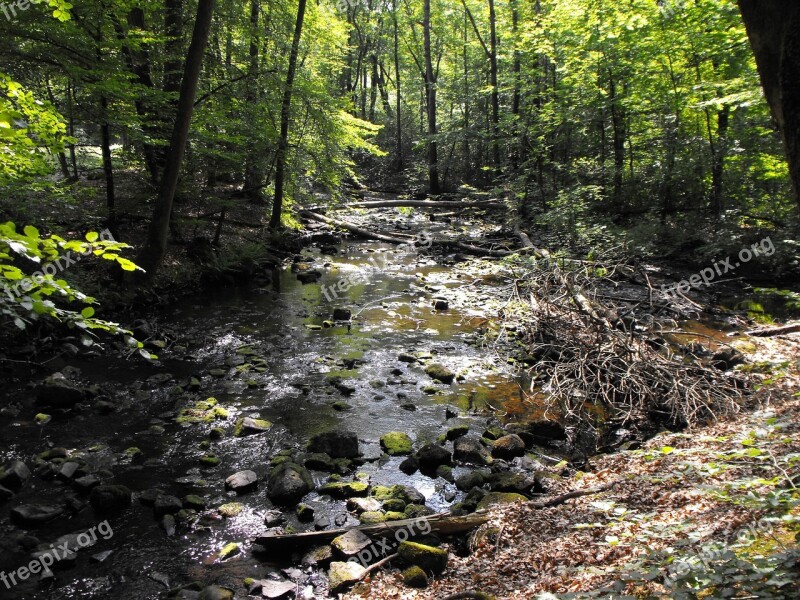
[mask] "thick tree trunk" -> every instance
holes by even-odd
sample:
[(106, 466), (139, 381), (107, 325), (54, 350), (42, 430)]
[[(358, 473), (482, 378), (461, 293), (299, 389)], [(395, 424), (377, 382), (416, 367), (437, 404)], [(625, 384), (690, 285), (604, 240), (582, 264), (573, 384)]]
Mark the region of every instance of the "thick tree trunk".
[(428, 130), (428, 168), (430, 193), (437, 196), (440, 192), (438, 166), (438, 151), (436, 138), (437, 132), (437, 100), (436, 79), (434, 74), (431, 43), (431, 11), (430, 0), (424, 0), (423, 33), (424, 43), (426, 107)]
[(783, 138), (795, 200), (800, 208), (800, 3), (795, 0), (737, 0), (754, 53), (765, 96)]
[(145, 269), (149, 278), (154, 276), (165, 254), (173, 203), (183, 157), (185, 151), (205, 49), (208, 43), (210, 28), (216, 0), (199, 0), (196, 19), (190, 45), (187, 54), (180, 90), (177, 113), (166, 163), (148, 232), (147, 240), (137, 260), (138, 265)]
[(291, 102), (300, 43), (306, 6), (306, 0), (299, 0), (298, 9), (288, 67), (281, 109), (281, 129), (276, 158), (275, 189), (270, 225), (270, 229), (277, 229), (280, 225), (284, 193), (284, 185), (288, 148), (288, 140), (291, 110)]

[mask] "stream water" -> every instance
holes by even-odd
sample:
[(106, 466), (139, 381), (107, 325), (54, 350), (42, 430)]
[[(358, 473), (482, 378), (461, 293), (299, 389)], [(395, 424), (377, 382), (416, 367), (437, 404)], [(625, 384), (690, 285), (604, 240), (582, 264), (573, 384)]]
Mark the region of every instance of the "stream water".
[[(302, 449), (312, 435), (333, 429), (356, 432), (365, 463), (357, 469), (375, 484), (405, 484), (422, 492), (430, 509), (441, 510), (462, 496), (452, 483), (420, 474), (404, 475), (397, 467), (402, 458), (381, 454), (379, 436), (390, 431), (408, 432), (417, 447), (442, 435), (448, 428), (465, 422), (480, 432), (495, 417), (513, 420), (536, 410), (521, 400), (520, 381), (503, 359), (477, 346), (477, 328), (488, 318), (479, 308), (434, 310), (433, 297), (451, 295), (470, 282), (418, 254), (379, 244), (341, 245), (333, 257), (306, 250), (303, 264), (325, 272), (321, 282), (303, 285), (288, 268), (275, 272), (272, 284), (256, 289), (222, 289), (191, 300), (156, 318), (176, 334), (155, 365), (101, 356), (69, 362), (80, 370), (81, 382), (101, 384), (117, 410), (104, 416), (91, 409), (53, 412), (53, 419), (43, 427), (35, 422), (30, 388), (6, 389), (11, 401), (20, 400), (24, 408), (15, 419), (4, 418), (0, 430), (0, 463), (20, 458), (33, 468), (31, 458), (50, 447), (64, 447), (91, 472), (97, 472), (134, 491), (132, 508), (107, 518), (114, 535), (78, 552), (76, 561), (56, 564), (53, 577), (34, 576), (8, 589), (0, 583), (1, 598), (155, 598), (171, 587), (194, 580), (238, 587), (244, 577), (261, 578), (274, 567), (251, 556), (250, 541), (267, 530), (262, 515), (272, 507), (263, 484), (271, 459), (281, 450)], [(20, 530), (9, 524), (9, 508), (23, 503), (69, 504), (69, 513), (31, 531), (27, 546), (55, 541), (61, 535), (85, 531), (103, 520), (67, 482), (33, 475), (18, 494), (0, 506), (0, 571), (11, 572), (31, 560), (19, 545)], [(153, 515), (153, 509), (136, 501), (141, 493), (154, 488), (180, 498), (192, 493), (204, 497), (207, 508), (193, 528), (168, 537)], [(459, 376), (451, 386), (437, 383), (424, 374), (422, 366), (398, 361), (400, 353), (428, 353)], [(228, 415), (211, 423), (177, 424), (177, 412), (209, 397), (215, 397)], [(312, 492), (303, 500), (336, 525), (358, 523), (341, 502)], [(262, 477), (258, 490), (237, 497), (223, 488), (226, 476), (246, 468)], [(232, 434), (237, 419), (247, 416), (268, 420), (274, 425), (265, 433), (237, 437)], [(337, 299), (327, 300), (320, 284), (331, 285), (357, 272), (361, 277)], [(212, 509), (235, 500), (243, 505), (239, 516), (223, 519)], [(241, 543), (241, 555), (225, 562), (217, 560), (217, 553), (228, 542)], [(335, 306), (352, 310), (352, 322), (329, 323)], [(314, 524), (301, 524), (290, 510), (283, 526), (313, 530)], [(227, 430), (223, 439), (203, 444), (213, 426)], [(198, 460), (212, 451), (220, 465), (204, 469)], [(329, 383), (334, 375), (349, 387), (347, 395)], [(316, 484), (324, 483), (329, 474), (312, 471)], [(96, 561), (106, 549), (112, 551), (102, 562)], [(460, 416), (448, 418), (447, 410)]]

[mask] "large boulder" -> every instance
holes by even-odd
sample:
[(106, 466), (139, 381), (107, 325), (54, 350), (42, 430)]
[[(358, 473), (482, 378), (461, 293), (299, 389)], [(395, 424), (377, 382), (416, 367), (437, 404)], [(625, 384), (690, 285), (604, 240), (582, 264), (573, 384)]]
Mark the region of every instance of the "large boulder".
[(517, 434), (508, 434), (496, 440), (492, 447), (492, 456), (496, 458), (509, 459), (524, 455), (526, 447), (525, 442)]
[(309, 472), (303, 467), (295, 463), (286, 462), (271, 470), (268, 481), (268, 496), (275, 504), (286, 505), (294, 504), (314, 488), (314, 482)]
[(356, 433), (347, 431), (331, 431), (313, 436), (308, 444), (308, 450), (313, 453), (324, 453), (334, 458), (354, 458), (359, 456), (358, 438)]
[(459, 462), (480, 465), (484, 465), (491, 464), (492, 460), (488, 451), (478, 438), (474, 436), (466, 436), (458, 438), (454, 442), (454, 459)]
[(49, 406), (57, 408), (71, 408), (77, 403), (83, 400), (86, 396), (86, 391), (70, 381), (61, 373), (57, 372), (44, 379), (36, 388), (36, 402), (41, 405)]
[(438, 444), (429, 443), (420, 448), (417, 452), (416, 457), (419, 463), (421, 469), (430, 470), (434, 470), (439, 466), (444, 464), (448, 465), (452, 463), (452, 456), (450, 452)]

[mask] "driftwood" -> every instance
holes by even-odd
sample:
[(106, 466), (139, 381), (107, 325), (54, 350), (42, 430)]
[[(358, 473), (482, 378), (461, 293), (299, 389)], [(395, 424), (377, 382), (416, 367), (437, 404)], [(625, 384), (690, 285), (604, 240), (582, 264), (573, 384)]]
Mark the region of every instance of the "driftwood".
[[(414, 240), (410, 237), (401, 237), (397, 235), (389, 235), (375, 232), (359, 227), (338, 219), (331, 218), (309, 210), (301, 210), (299, 216), (341, 228), (362, 238), (396, 244), (408, 244)], [(437, 246), (459, 250), (466, 253), (482, 256), (495, 257), (504, 257), (513, 253), (512, 251), (487, 249), (456, 240), (432, 239), (431, 244)]]
[(443, 535), (453, 535), (469, 531), (487, 522), (489, 518), (486, 511), (480, 511), (464, 516), (453, 516), (448, 513), (442, 513), (423, 517), (393, 521), (371, 525), (363, 525), (354, 527), (292, 534), (268, 534), (256, 538), (255, 543), (261, 545), (268, 551), (284, 551), (315, 544), (328, 543), (336, 537), (343, 534), (352, 529), (357, 529), (369, 537), (378, 538), (384, 538), (389, 537), (399, 530), (406, 529), (417, 531), (421, 526), (433, 533), (439, 533)]
[(774, 328), (752, 330), (744, 332), (746, 335), (758, 337), (771, 337), (796, 332), (800, 332), (800, 323), (792, 324)]
[(349, 208), (359, 208), (363, 209), (393, 207), (426, 208), (504, 208), (503, 204), (496, 201), (448, 201), (410, 200), (373, 200), (369, 201), (358, 201), (345, 204), (344, 207)]

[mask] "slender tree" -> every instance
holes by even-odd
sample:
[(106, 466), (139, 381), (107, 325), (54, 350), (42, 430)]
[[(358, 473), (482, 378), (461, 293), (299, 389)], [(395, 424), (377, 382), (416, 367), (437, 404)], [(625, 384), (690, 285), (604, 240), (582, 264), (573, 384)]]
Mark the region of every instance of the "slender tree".
[(280, 225), (284, 194), (284, 185), (287, 162), (289, 129), (290, 128), (291, 104), (297, 63), (306, 7), (306, 0), (299, 0), (298, 8), (288, 66), (281, 107), (280, 134), (276, 157), (275, 188), (270, 225), (270, 229), (277, 229)]
[(166, 163), (148, 232), (147, 240), (137, 260), (138, 265), (145, 269), (150, 279), (154, 276), (165, 254), (174, 198), (187, 141), (204, 54), (208, 40), (216, 0), (199, 0), (191, 42), (188, 50), (181, 82), (176, 116)]

